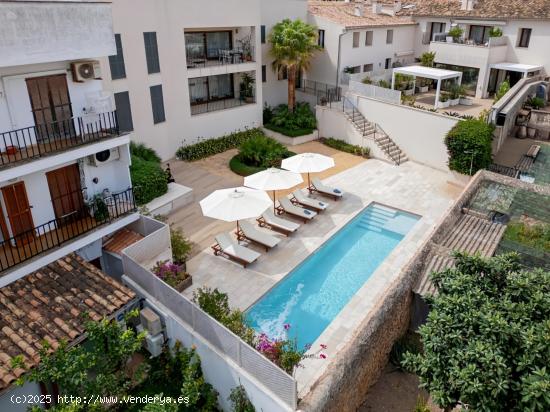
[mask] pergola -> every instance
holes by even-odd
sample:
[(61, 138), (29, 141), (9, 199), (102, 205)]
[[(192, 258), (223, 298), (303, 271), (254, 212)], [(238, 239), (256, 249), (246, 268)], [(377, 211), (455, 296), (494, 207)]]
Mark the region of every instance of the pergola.
[(533, 73), (542, 70), (543, 67), (539, 65), (530, 65), (526, 64), (512, 63), (505, 62), (503, 63), (499, 63), (493, 64), (489, 67), (492, 69), (507, 71), (511, 71), (518, 72), (522, 73), (522, 77), (527, 77), (528, 73)]
[(432, 79), (437, 81), (437, 85), (435, 99), (435, 107), (439, 106), (438, 105), (441, 89), (441, 84), (442, 80), (457, 78), (459, 86), (462, 81), (462, 72), (422, 66), (407, 66), (405, 67), (394, 68), (392, 72), (392, 89), (395, 89), (395, 75), (399, 73), (400, 74), (406, 75), (414, 77), (415, 85), (417, 77)]

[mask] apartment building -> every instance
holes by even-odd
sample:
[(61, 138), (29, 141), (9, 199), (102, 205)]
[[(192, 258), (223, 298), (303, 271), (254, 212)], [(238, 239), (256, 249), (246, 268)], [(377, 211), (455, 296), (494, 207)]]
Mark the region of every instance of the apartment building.
[[(548, 51), (548, 38), (550, 34), (550, 5), (548, 1), (542, 0), (527, 1), (519, 0), (500, 1), (496, 0), (446, 0), (434, 2), (429, 0), (411, 0), (402, 2), (399, 15), (412, 17), (418, 24), (414, 48), (416, 57), (427, 51), (434, 52), (437, 67), (463, 72), (463, 84), (471, 95), (483, 98), (495, 92), (502, 81), (507, 78), (513, 86), (521, 78), (546, 72), (550, 74), (550, 55)], [(449, 30), (455, 26), (461, 29), (462, 35), (456, 40), (449, 36)], [(495, 27), (502, 34), (497, 37), (491, 37), (491, 31)]]
[(394, 15), (399, 11), (400, 3), (396, 6), (367, 1), (352, 2), (348, 1), (309, 1), (308, 21), (319, 29), (319, 44), (323, 50), (316, 55), (307, 74), (308, 79), (332, 85), (339, 85), (346, 82), (347, 75), (357, 73), (380, 73), (393, 67), (413, 62), (415, 57), (414, 40), (416, 29), (416, 23), (406, 16), (402, 17)]

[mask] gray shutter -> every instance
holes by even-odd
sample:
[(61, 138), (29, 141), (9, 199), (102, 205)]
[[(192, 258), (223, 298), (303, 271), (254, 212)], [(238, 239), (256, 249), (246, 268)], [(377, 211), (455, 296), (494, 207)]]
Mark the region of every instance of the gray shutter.
[(111, 78), (114, 80), (124, 78), (126, 77), (124, 58), (121, 40), (121, 34), (115, 34), (115, 39), (117, 54), (115, 55), (109, 56), (109, 62), (111, 73)]
[(157, 41), (156, 32), (144, 32), (144, 42), (148, 72), (149, 74), (154, 73), (160, 72), (160, 67)]
[(120, 132), (133, 131), (133, 125), (129, 95), (129, 94), (126, 90), (125, 92), (114, 93), (115, 103), (117, 112), (117, 116), (119, 127)]
[(160, 123), (165, 121), (165, 115), (163, 99), (162, 85), (156, 85), (150, 87), (151, 102), (153, 115), (153, 120), (155, 124)]

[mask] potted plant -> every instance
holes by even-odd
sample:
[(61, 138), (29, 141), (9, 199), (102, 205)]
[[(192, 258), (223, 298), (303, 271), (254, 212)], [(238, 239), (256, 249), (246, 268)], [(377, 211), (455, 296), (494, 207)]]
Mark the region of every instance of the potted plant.
[(88, 201), (88, 205), (91, 214), (97, 222), (102, 222), (108, 220), (110, 216), (108, 207), (102, 195), (100, 194), (96, 194)]
[(243, 60), (248, 61), (252, 61), (252, 35), (250, 34), (237, 41), (239, 43), (242, 50), (243, 56)]
[(450, 103), (449, 102), (449, 95), (445, 92), (443, 92), (440, 94), (438, 106), (440, 108), (445, 108), (449, 107)]
[(454, 106), (459, 104), (461, 94), (464, 94), (464, 89), (461, 85), (457, 84), (453, 84), (450, 89), (449, 98), (449, 102), (450, 106)]
[(502, 29), (501, 29), (498, 27), (492, 27), (489, 32), (489, 37), (501, 37), (503, 34)]
[(422, 77), (419, 81), (419, 85), (418, 88), (420, 93), (424, 93), (428, 92), (429, 88), (428, 82), (423, 78)]
[(254, 103), (254, 89), (255, 79), (251, 75), (247, 73), (243, 73), (241, 80), (240, 86), (241, 94), (242, 98), (248, 103)]
[(454, 26), (449, 30), (448, 34), (453, 40), (453, 42), (458, 43), (464, 32), (464, 30), (459, 26)]
[(152, 268), (152, 272), (160, 279), (166, 283), (171, 286), (179, 292), (181, 292), (187, 288), (192, 285), (192, 277), (184, 270), (183, 266), (169, 261), (158, 261), (154, 267)]

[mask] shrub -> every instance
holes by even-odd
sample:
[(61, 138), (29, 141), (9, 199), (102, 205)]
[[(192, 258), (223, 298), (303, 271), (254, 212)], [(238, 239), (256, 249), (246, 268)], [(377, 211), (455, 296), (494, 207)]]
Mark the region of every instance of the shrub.
[(263, 168), (266, 168), (280, 165), (280, 160), (288, 156), (288, 151), (284, 145), (273, 139), (266, 136), (256, 136), (240, 145), (239, 150), (239, 160), (244, 164), (248, 166)]
[(89, 202), (88, 205), (93, 215), (94, 219), (98, 222), (102, 222), (109, 219), (109, 210), (107, 205), (101, 194), (95, 194)]
[(139, 157), (132, 155), (132, 164), (130, 167), (130, 172), (132, 184), (134, 188), (136, 203), (140, 205), (146, 204), (155, 198), (164, 194), (168, 191), (168, 186), (165, 172), (158, 163), (150, 161), (146, 161)]
[(229, 165), (230, 169), (236, 174), (242, 176), (248, 176), (255, 173), (265, 170), (265, 168), (261, 167), (248, 166), (241, 161), (239, 155), (237, 154), (230, 160)]
[(390, 83), (387, 81), (383, 79), (381, 79), (380, 81), (379, 79), (378, 86), (384, 88), (388, 88), (389, 90), (390, 86)]
[(259, 128), (235, 132), (215, 139), (208, 139), (195, 144), (180, 147), (176, 153), (176, 157), (181, 160), (192, 161), (202, 159), (237, 147), (249, 139), (258, 136), (263, 136), (263, 133)]
[(528, 105), (534, 108), (535, 109), (539, 109), (545, 106), (545, 100), (539, 97), (533, 97), (528, 100)]
[(167, 261), (160, 261), (153, 267), (152, 271), (155, 275), (169, 285), (175, 288), (184, 280), (189, 276), (185, 271), (182, 265), (181, 265)]
[(445, 143), (447, 147), (449, 156), (449, 168), (463, 174), (470, 174), (470, 169), (472, 174), (483, 168), (487, 168), (492, 162), (492, 142), (493, 126), (477, 119), (469, 119), (460, 121), (446, 134)]
[(182, 264), (186, 261), (189, 254), (192, 248), (192, 244), (186, 239), (181, 228), (176, 228), (171, 225), (170, 228), (170, 233), (172, 253), (172, 258), (175, 264)]
[(457, 26), (454, 26), (449, 30), (448, 35), (454, 39), (456, 41), (461, 37), (464, 32), (464, 31), (461, 27)]
[(435, 52), (424, 52), (420, 57), (420, 61), (422, 66), (429, 67), (433, 67), (435, 59)]
[(273, 111), (273, 116), (269, 124), (287, 130), (309, 129), (313, 130), (316, 126), (316, 118), (308, 103), (297, 103), (293, 112), (290, 112), (287, 105), (283, 104), (276, 107)]
[(368, 158), (370, 154), (370, 149), (366, 147), (364, 148), (360, 146), (350, 144), (340, 139), (328, 138), (321, 139), (322, 143), (337, 150)]
[(155, 162), (157, 163), (161, 163), (161, 159), (158, 155), (155, 150), (146, 146), (142, 143), (130, 142), (130, 151), (131, 155), (141, 158), (142, 160)]
[(408, 90), (412, 87), (414, 79), (413, 76), (406, 75), (400, 74), (402, 73), (397, 73), (395, 76), (395, 89), (398, 90)]
[(529, 247), (543, 251), (550, 252), (550, 224), (538, 224), (528, 225), (522, 222), (510, 222), (507, 227), (504, 235), (504, 239), (519, 243)]
[(272, 118), (273, 118), (273, 110), (271, 107), (266, 104), (265, 103), (263, 110), (263, 123), (264, 125), (270, 123)]
[(501, 37), (503, 34), (502, 29), (501, 29), (498, 27), (492, 27), (489, 32), (489, 36), (492, 37)]
[(229, 399), (231, 403), (233, 412), (255, 412), (255, 408), (252, 403), (249, 399), (246, 392), (245, 388), (241, 385), (239, 385), (231, 390), (230, 394)]
[(372, 79), (370, 77), (366, 76), (367, 77), (363, 78), (362, 82), (363, 84), (367, 84), (369, 85), (373, 83)]
[(495, 94), (494, 102), (496, 102), (500, 100), (510, 89), (510, 83), (506, 80), (505, 80), (501, 83), (500, 83), (499, 87), (496, 93)]

